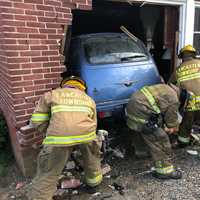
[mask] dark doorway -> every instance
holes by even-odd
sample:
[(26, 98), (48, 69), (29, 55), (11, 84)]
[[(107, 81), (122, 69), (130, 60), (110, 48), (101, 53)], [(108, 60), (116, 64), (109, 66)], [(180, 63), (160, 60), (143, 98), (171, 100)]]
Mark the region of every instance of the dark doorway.
[(175, 40), (176, 31), (178, 30), (178, 21), (179, 11), (178, 7), (171, 6), (151, 5), (147, 4), (143, 5), (135, 3), (132, 5), (126, 2), (114, 2), (103, 0), (93, 0), (93, 9), (90, 11), (73, 10), (72, 37), (77, 35), (90, 33), (109, 32), (123, 32), (120, 30), (120, 26), (124, 26), (133, 34), (144, 42), (148, 49), (151, 53), (157, 65), (159, 72), (166, 82), (172, 73), (174, 66)]

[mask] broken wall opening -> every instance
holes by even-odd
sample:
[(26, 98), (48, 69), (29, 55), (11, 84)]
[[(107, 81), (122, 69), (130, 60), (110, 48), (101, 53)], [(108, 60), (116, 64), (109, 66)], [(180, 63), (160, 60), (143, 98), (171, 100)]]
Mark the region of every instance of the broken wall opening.
[[(1, 112), (0, 113), (0, 177), (4, 177), (7, 175), (8, 171), (8, 166), (12, 163), (14, 159), (14, 155), (12, 149), (11, 141), (10, 140), (8, 127), (6, 121), (6, 120)], [(0, 179), (1, 181), (1, 178)]]
[(167, 81), (174, 69), (175, 57), (174, 55), (177, 41), (176, 40), (176, 32), (178, 29), (178, 21), (179, 11), (178, 7), (173, 6), (153, 5), (147, 4), (143, 5), (135, 3), (132, 5), (126, 2), (116, 2), (93, 0), (93, 8), (91, 11), (77, 10), (73, 10), (73, 18), (71, 30), (71, 37), (83, 34), (93, 33), (110, 32), (123, 32), (120, 30), (120, 26), (124, 26), (132, 33), (137, 37), (142, 40), (148, 49), (151, 53), (158, 67), (160, 73), (164, 78)]

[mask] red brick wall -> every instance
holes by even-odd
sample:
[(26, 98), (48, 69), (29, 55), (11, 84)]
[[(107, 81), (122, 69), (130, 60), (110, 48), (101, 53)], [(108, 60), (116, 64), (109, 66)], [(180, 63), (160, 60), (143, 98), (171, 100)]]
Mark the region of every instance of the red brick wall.
[[(71, 24), (72, 18), (71, 9), (91, 9), (92, 0), (1, 0), (0, 3), (0, 81), (0, 108), (3, 112), (9, 125), (11, 131), (10, 135), (14, 146), (18, 146), (17, 148), (19, 152), (25, 150), (31, 146), (31, 145), (41, 141), (41, 136), (33, 131), (27, 130), (29, 131), (20, 130), (28, 121), (37, 101), (42, 94), (47, 91), (58, 86), (59, 80), (59, 74), (64, 70), (63, 61), (63, 57), (59, 51), (59, 41), (64, 37), (64, 25)], [(16, 129), (17, 133), (18, 139), (16, 139)]]

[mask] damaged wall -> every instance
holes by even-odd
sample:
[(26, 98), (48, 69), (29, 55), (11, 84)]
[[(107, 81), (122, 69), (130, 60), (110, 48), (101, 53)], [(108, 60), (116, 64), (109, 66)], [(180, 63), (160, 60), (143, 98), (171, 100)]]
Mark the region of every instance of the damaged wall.
[(0, 108), (4, 114), (8, 124), (12, 143), (16, 158), (24, 174), (30, 174), (34, 154), (36, 151), (31, 147), (41, 143), (42, 137), (27, 127), (21, 128), (26, 125), (34, 109), (36, 102), (43, 93), (52, 89), (58, 86), (60, 79), (60, 72), (64, 71), (63, 57), (60, 53), (60, 41), (64, 36), (64, 25), (71, 24), (72, 18), (71, 9), (91, 9), (92, 0), (0, 0), (0, 78), (1, 82), (0, 87)]

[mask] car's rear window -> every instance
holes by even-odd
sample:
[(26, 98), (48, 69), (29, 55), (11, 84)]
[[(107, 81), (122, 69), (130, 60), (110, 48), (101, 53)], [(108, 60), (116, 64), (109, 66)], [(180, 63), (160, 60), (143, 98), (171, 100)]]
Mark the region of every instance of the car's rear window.
[(96, 64), (120, 63), (123, 62), (132, 62), (139, 61), (147, 59), (148, 55), (147, 54), (142, 46), (139, 42), (136, 42), (128, 37), (124, 36), (102, 36), (100, 37), (96, 37), (87, 39), (84, 43), (84, 46), (86, 57), (89, 62), (89, 63)]

